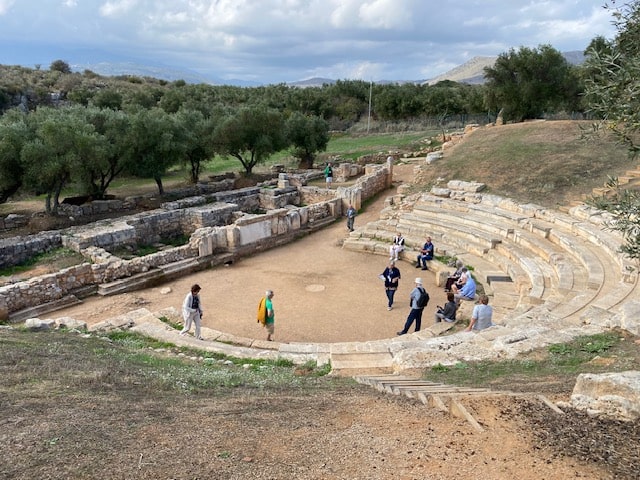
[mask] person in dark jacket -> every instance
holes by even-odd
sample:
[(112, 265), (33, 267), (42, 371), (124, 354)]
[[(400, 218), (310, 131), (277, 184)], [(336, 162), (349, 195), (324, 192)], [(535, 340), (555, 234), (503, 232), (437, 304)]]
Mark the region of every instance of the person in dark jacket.
[(394, 301), (394, 296), (397, 290), (399, 282), (401, 275), (399, 269), (395, 265), (395, 261), (390, 261), (388, 266), (380, 276), (384, 281), (385, 286), (385, 290), (388, 301), (388, 310), (392, 310)]
[(447, 295), (447, 303), (442, 307), (438, 306), (437, 310), (435, 313), (435, 321), (436, 323), (444, 321), (451, 323), (455, 322), (456, 318), (457, 305), (454, 299), (454, 295), (451, 291)]

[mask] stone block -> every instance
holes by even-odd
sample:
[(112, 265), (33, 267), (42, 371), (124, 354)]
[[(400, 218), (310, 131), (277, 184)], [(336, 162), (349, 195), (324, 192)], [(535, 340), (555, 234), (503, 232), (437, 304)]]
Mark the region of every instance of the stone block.
[(42, 320), (38, 318), (30, 318), (25, 321), (25, 328), (32, 331), (40, 331), (49, 330), (55, 327), (55, 321), (51, 319)]
[(627, 372), (596, 374), (579, 374), (571, 396), (571, 403), (574, 408), (625, 420), (636, 421), (640, 416), (640, 371), (625, 371)]

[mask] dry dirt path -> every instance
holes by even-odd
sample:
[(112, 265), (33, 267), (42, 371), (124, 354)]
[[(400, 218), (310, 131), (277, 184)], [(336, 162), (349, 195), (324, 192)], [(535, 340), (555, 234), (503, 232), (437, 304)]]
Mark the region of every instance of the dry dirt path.
[[(276, 340), (282, 342), (332, 342), (372, 340), (393, 337), (402, 326), (409, 312), (408, 299), (416, 276), (421, 276), (432, 299), (423, 316), (423, 324), (433, 322), (433, 315), (436, 305), (445, 302), (444, 291), (435, 287), (433, 273), (416, 269), (412, 264), (400, 262), (401, 279), (393, 311), (387, 311), (383, 284), (377, 277), (386, 267), (387, 258), (379, 255), (368, 255), (344, 250), (341, 245), (348, 232), (344, 218), (321, 231), (284, 246), (247, 257), (227, 267), (218, 267), (176, 279), (163, 285), (113, 297), (91, 297), (82, 304), (54, 312), (51, 317), (70, 316), (91, 324), (142, 306), (154, 312), (170, 306), (180, 309), (183, 298), (193, 283), (199, 283), (203, 289), (201, 294), (204, 311), (203, 326), (248, 338), (262, 338), (267, 334), (255, 320), (255, 312), (258, 301), (266, 289), (275, 290), (274, 305), (276, 313)], [(394, 193), (399, 184), (411, 181), (414, 164), (407, 164), (394, 167), (394, 188), (380, 194), (356, 219), (356, 228), (378, 218), (386, 197)]]

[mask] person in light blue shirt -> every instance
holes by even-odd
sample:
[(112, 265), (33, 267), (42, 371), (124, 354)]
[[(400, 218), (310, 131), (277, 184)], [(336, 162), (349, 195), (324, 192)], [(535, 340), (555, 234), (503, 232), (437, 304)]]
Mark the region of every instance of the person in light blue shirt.
[(454, 296), (457, 305), (459, 306), (462, 300), (473, 301), (475, 300), (476, 288), (476, 284), (471, 275), (468, 275), (467, 279), (463, 286), (459, 289), (454, 287), (457, 291)]
[(480, 299), (480, 304), (474, 306), (470, 323), (466, 330), (468, 331), (475, 330), (477, 331), (486, 329), (494, 325), (492, 321), (492, 307), (488, 305), (488, 298), (486, 295), (482, 295)]

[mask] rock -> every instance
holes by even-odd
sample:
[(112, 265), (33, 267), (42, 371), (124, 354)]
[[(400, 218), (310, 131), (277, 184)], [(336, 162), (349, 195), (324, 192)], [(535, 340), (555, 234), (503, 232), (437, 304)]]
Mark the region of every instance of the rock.
[(590, 374), (580, 374), (574, 387), (571, 397), (571, 403), (576, 409), (594, 412), (604, 415), (625, 420), (636, 420), (640, 418), (640, 371), (627, 371), (618, 373)]
[(55, 327), (55, 321), (51, 319), (42, 320), (38, 318), (30, 318), (25, 321), (25, 328), (26, 328), (32, 331), (42, 331), (51, 329)]
[(58, 328), (63, 328), (81, 330), (87, 330), (87, 323), (70, 317), (61, 317), (54, 320)]

